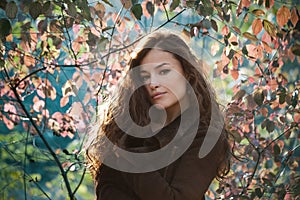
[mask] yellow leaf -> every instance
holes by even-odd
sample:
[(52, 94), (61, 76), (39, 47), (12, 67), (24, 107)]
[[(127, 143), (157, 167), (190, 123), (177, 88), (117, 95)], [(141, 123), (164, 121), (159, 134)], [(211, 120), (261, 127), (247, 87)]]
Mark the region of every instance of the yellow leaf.
[(252, 11), (253, 14), (257, 16), (264, 16), (265, 14), (266, 13), (262, 10), (260, 9), (256, 9)]
[(263, 19), (263, 26), (267, 33), (272, 37), (276, 37), (277, 30), (276, 29), (275, 25), (273, 24), (269, 21), (265, 19), (264, 21)]
[(290, 10), (285, 6), (283, 5), (277, 12), (276, 16), (276, 20), (279, 26), (281, 27), (285, 25), (287, 23), (291, 16)]
[(243, 33), (243, 36), (248, 39), (254, 41), (258, 41), (257, 37), (254, 35), (248, 32), (244, 32), (246, 33)]

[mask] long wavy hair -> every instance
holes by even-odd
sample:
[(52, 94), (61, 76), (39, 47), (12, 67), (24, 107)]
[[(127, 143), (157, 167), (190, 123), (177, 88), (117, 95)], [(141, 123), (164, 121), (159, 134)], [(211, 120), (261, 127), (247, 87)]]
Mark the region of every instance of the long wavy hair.
[[(96, 182), (101, 164), (100, 157), (103, 153), (101, 149), (106, 148), (100, 148), (104, 137), (107, 137), (113, 144), (120, 145), (117, 141), (125, 134), (116, 123), (115, 118), (118, 117), (124, 124), (129, 126), (132, 121), (141, 126), (144, 126), (150, 123), (149, 110), (151, 106), (150, 98), (145, 86), (139, 87), (139, 73), (128, 73), (120, 83), (117, 88), (116, 92), (112, 96), (106, 113), (104, 117), (101, 121), (96, 121), (91, 131), (97, 134), (91, 143), (87, 148), (86, 155), (88, 166)], [(213, 104), (217, 104), (215, 93), (210, 84), (205, 73), (202, 61), (198, 60), (186, 42), (177, 34), (166, 31), (157, 31), (147, 36), (140, 44), (137, 48), (136, 55), (129, 63), (129, 71), (139, 66), (144, 57), (153, 49), (159, 49), (171, 53), (180, 62), (186, 79), (193, 89), (199, 104), (200, 120), (201, 126), (209, 126), (211, 119), (211, 112)], [(228, 131), (224, 128), (220, 137), (224, 146), (224, 155), (220, 155), (217, 178), (221, 178), (228, 173), (230, 166), (230, 146), (228, 142)], [(129, 109), (130, 117), (127, 116), (126, 109)], [(125, 100), (130, 99), (129, 103)], [(222, 113), (219, 108), (218, 112)]]

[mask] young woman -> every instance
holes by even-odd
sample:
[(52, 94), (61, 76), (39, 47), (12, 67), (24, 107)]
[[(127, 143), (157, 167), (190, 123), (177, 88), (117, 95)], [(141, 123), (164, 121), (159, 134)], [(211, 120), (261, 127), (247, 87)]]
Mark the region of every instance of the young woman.
[(105, 116), (94, 128), (97, 135), (87, 149), (87, 158), (95, 183), (96, 196), (98, 200), (198, 200), (202, 199), (213, 179), (224, 176), (229, 170), (230, 149), (224, 124), (213, 90), (207, 81), (200, 61), (194, 56), (189, 47), (181, 37), (165, 30), (152, 33), (142, 42), (140, 47), (131, 61), (128, 73), (120, 83), (116, 92), (113, 96)]

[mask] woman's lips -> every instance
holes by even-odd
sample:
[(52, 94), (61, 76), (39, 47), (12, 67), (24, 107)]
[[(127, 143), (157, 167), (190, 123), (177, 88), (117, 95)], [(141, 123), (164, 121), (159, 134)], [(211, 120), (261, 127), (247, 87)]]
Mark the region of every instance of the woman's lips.
[(157, 92), (153, 94), (152, 97), (153, 100), (157, 99), (162, 97), (166, 92)]

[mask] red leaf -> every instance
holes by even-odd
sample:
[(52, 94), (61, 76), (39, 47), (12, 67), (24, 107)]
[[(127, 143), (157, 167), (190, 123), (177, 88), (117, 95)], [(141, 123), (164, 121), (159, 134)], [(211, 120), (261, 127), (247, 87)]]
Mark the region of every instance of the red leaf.
[(291, 15), (291, 19), (290, 19), (294, 27), (295, 27), (299, 19), (298, 15), (297, 14), (297, 9), (295, 6), (292, 10)]
[(253, 20), (252, 27), (253, 34), (256, 35), (261, 32), (263, 25), (262, 27), (262, 23), (261, 19), (257, 18), (258, 19)]
[(232, 70), (230, 71), (231, 75), (234, 80), (237, 80), (239, 76), (239, 71), (234, 69), (235, 70)]
[(14, 127), (14, 123), (10, 120), (5, 117), (7, 116), (3, 116), (3, 121), (5, 125), (6, 125), (9, 130), (12, 130)]
[(281, 27), (285, 25), (287, 23), (291, 16), (290, 10), (285, 6), (284, 5), (280, 8), (279, 9), (276, 15), (276, 20), (279, 26)]
[(224, 36), (229, 34), (229, 28), (225, 25), (222, 29), (222, 35)]

